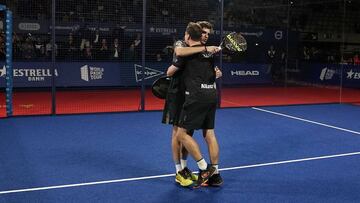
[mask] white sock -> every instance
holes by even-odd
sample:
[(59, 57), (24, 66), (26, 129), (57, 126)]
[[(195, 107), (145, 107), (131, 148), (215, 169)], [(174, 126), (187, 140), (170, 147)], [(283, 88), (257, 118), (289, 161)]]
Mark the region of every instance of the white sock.
[(213, 168), (214, 166), (216, 170), (215, 170), (214, 174), (219, 174), (218, 168), (218, 164), (212, 164)]
[(182, 170), (181, 164), (177, 163), (176, 165), (175, 163), (176, 173), (177, 173)]
[(187, 160), (185, 159), (181, 159), (180, 162), (183, 170), (185, 167), (187, 167)]
[(207, 163), (203, 158), (201, 159), (198, 161), (197, 160), (197, 164), (200, 170), (206, 170), (207, 168)]

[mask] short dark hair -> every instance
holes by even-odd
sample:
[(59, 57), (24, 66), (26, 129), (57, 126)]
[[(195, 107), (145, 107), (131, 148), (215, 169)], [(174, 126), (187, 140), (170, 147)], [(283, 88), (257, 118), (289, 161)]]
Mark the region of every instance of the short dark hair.
[(202, 27), (197, 23), (193, 22), (189, 22), (186, 28), (186, 32), (190, 35), (191, 39), (195, 41), (200, 41), (202, 34)]
[(202, 27), (200, 28), (206, 28), (210, 30), (210, 32), (213, 32), (213, 26), (210, 22), (206, 21), (200, 21), (196, 22)]

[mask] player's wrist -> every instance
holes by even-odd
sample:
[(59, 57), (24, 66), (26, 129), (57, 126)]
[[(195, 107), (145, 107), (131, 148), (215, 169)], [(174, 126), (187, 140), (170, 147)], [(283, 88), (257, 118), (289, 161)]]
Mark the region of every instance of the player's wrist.
[(204, 47), (204, 52), (207, 52), (207, 48), (205, 44)]

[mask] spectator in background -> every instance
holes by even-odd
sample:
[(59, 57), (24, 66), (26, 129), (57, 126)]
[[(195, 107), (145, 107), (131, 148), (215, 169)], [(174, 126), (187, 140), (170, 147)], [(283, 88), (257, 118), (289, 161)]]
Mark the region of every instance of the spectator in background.
[(35, 42), (34, 47), (35, 45), (35, 49), (36, 57), (41, 58), (43, 58), (45, 55), (45, 46), (41, 39), (39, 38), (41, 37), (38, 37)]
[(0, 58), (1, 60), (5, 59), (5, 54), (6, 56), (5, 49), (5, 36), (4, 32), (1, 32), (0, 37)]
[(76, 58), (77, 54), (77, 51), (73, 35), (70, 31), (67, 43), (65, 45), (65, 52), (66, 52), (65, 54), (66, 58), (72, 59)]
[[(51, 58), (53, 49), (52, 44), (52, 40), (53, 42), (52, 38), (46, 45), (45, 53), (47, 58)], [(58, 47), (56, 43), (55, 44), (55, 49), (54, 47), (55, 55), (56, 57), (58, 54)]]
[(120, 60), (122, 55), (122, 48), (119, 42), (118, 38), (115, 38), (113, 44), (111, 48), (111, 58), (115, 60)]
[(273, 80), (275, 79), (276, 65), (276, 61), (277, 53), (273, 45), (271, 45), (267, 52), (267, 62), (269, 65), (269, 67), (267, 73), (271, 73), (271, 75)]
[(125, 53), (125, 60), (128, 61), (134, 61), (136, 59), (135, 54), (135, 47), (133, 42), (129, 47), (128, 51)]
[(356, 53), (353, 58), (353, 61), (354, 65), (360, 65), (360, 60), (359, 55), (360, 54)]
[(22, 51), (23, 49), (22, 55), (24, 59), (31, 59), (35, 57), (36, 56), (35, 54), (35, 50), (34, 45), (30, 34), (26, 39), (24, 45), (23, 43), (23, 47)]
[(136, 36), (135, 40), (132, 43), (134, 46), (135, 59), (138, 59), (141, 55), (141, 33), (137, 33)]
[(304, 45), (303, 52), (303, 57), (304, 61), (308, 62), (310, 59), (310, 50), (305, 46)]
[(13, 56), (14, 58), (18, 58), (21, 57), (22, 50), (21, 43), (20, 39), (14, 31), (13, 36)]
[(98, 50), (97, 54), (97, 58), (101, 60), (104, 60), (109, 58), (109, 48), (107, 42), (107, 41), (104, 37), (101, 41), (101, 46)]
[(83, 59), (86, 60), (92, 60), (93, 58), (91, 46), (86, 46), (83, 53)]

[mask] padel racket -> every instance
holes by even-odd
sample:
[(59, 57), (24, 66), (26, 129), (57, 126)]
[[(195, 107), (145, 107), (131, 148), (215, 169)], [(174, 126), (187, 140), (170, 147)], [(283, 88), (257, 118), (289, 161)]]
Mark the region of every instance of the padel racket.
[(154, 81), (154, 83), (152, 85), (152, 91), (153, 95), (160, 99), (165, 99), (167, 95), (167, 94), (171, 79), (171, 77), (165, 76), (163, 76)]
[(247, 42), (245, 38), (239, 33), (235, 32), (231, 32), (224, 37), (219, 47), (220, 49), (224, 49), (225, 48), (230, 51), (233, 52), (244, 52), (247, 48)]

